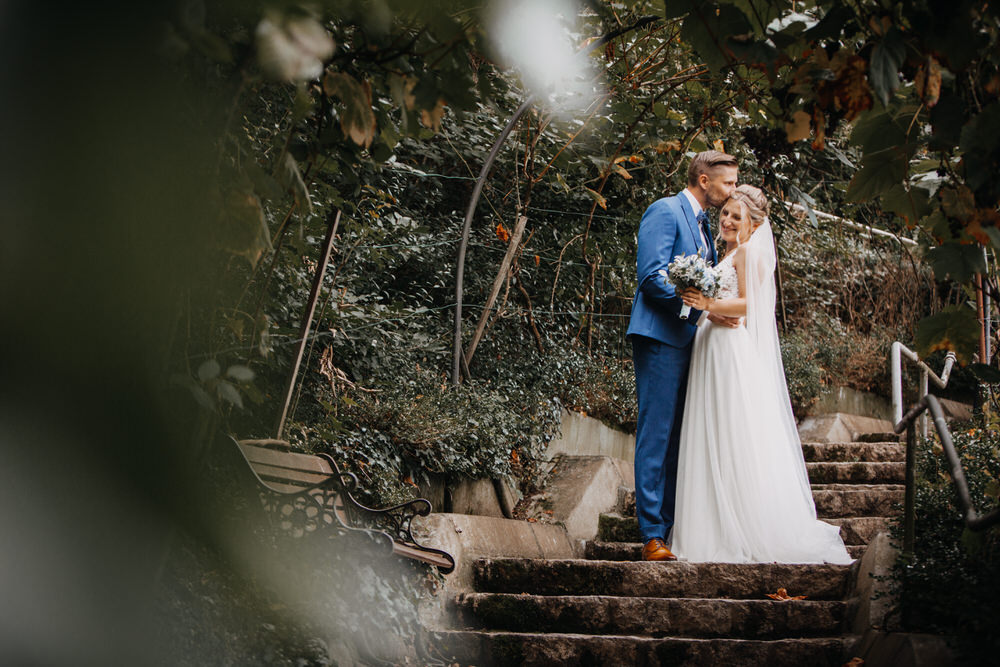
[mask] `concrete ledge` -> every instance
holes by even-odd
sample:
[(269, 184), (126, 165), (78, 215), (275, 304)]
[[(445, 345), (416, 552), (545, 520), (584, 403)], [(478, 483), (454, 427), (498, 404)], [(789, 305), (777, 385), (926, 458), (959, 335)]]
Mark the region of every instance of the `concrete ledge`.
[(800, 439), (804, 442), (830, 443), (837, 442), (850, 442), (855, 440), (857, 436), (868, 433), (888, 433), (893, 431), (893, 424), (886, 420), (843, 413), (827, 414), (807, 417), (799, 424), (798, 428)]
[(543, 482), (543, 493), (533, 499), (526, 509), (527, 516), (538, 518), (541, 522), (551, 522), (563, 525), (579, 556), (583, 555), (583, 543), (597, 537), (600, 515), (613, 510), (617, 506), (620, 486), (634, 487), (634, 474), (632, 465), (622, 460), (604, 456), (559, 455), (554, 461), (552, 470)]
[(595, 456), (607, 456), (631, 463), (634, 461), (635, 436), (630, 434), (610, 428), (598, 420), (575, 412), (563, 410), (560, 435), (549, 443), (544, 457), (550, 459), (560, 454)]
[(865, 667), (947, 667), (955, 664), (955, 657), (942, 636), (900, 632), (900, 620), (897, 613), (898, 600), (891, 592), (888, 577), (900, 551), (892, 544), (888, 533), (880, 532), (872, 540), (858, 564), (851, 596), (857, 598), (858, 604), (851, 632), (860, 638), (851, 652), (852, 656), (863, 659)]
[(563, 527), (502, 518), (444, 513), (433, 513), (426, 517), (416, 517), (413, 521), (413, 533), (421, 543), (445, 550), (456, 559), (456, 568), (446, 579), (446, 588), (455, 592), (472, 591), (472, 566), (477, 559), (506, 557), (563, 559), (574, 557), (573, 546)]
[(923, 634), (894, 632), (888, 633), (870, 629), (860, 640), (852, 652), (854, 656), (863, 659), (864, 667), (951, 667), (957, 664), (954, 654), (948, 646), (945, 637)]
[(894, 617), (893, 612), (898, 606), (898, 599), (890, 593), (891, 582), (887, 580), (900, 551), (892, 545), (888, 532), (879, 532), (870, 541), (866, 550), (858, 562), (856, 574), (851, 596), (858, 599), (857, 611), (851, 629), (852, 634), (862, 635), (872, 629), (880, 631), (899, 630), (899, 616)]

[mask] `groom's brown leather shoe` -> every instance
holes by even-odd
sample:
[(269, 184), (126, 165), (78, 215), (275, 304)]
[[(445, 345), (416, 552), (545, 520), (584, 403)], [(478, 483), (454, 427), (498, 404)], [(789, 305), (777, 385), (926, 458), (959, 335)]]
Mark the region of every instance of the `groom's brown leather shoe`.
[(653, 538), (646, 543), (642, 551), (642, 559), (645, 561), (674, 561), (678, 558), (670, 551), (662, 540), (658, 538)]

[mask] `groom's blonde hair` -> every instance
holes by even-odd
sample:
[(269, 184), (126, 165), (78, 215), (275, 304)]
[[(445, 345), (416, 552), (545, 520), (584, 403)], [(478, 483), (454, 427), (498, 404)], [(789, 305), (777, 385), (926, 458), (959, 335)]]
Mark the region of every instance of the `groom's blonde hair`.
[(698, 179), (701, 174), (708, 174), (715, 168), (721, 166), (729, 166), (738, 167), (738, 160), (733, 156), (717, 150), (708, 150), (696, 154), (689, 167), (688, 174), (688, 185), (693, 186), (698, 185)]

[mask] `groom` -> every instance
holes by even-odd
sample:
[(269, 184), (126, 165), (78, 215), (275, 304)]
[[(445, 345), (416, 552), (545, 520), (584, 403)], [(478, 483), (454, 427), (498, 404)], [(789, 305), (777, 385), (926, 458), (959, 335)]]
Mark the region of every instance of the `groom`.
[[(627, 336), (632, 344), (638, 404), (635, 463), (636, 509), (643, 543), (642, 560), (677, 560), (665, 543), (673, 526), (679, 441), (693, 337), (702, 311), (692, 310), (686, 321), (678, 317), (682, 301), (660, 273), (678, 255), (702, 254), (712, 265), (716, 262), (714, 243), (704, 210), (708, 206), (719, 207), (726, 201), (736, 186), (737, 160), (721, 151), (710, 150), (696, 154), (689, 167), (687, 188), (677, 195), (656, 200), (644, 213), (639, 227), (637, 257), (638, 287), (633, 303)], [(725, 326), (736, 326), (738, 319), (709, 315), (709, 319)]]

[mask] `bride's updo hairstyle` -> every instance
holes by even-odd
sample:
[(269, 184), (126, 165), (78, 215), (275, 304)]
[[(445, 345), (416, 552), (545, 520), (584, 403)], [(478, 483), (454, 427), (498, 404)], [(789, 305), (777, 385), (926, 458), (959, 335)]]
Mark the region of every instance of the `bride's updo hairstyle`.
[(740, 203), (748, 215), (752, 224), (752, 229), (755, 229), (763, 223), (768, 214), (770, 202), (760, 189), (747, 184), (741, 184), (735, 188), (731, 195), (731, 199)]

